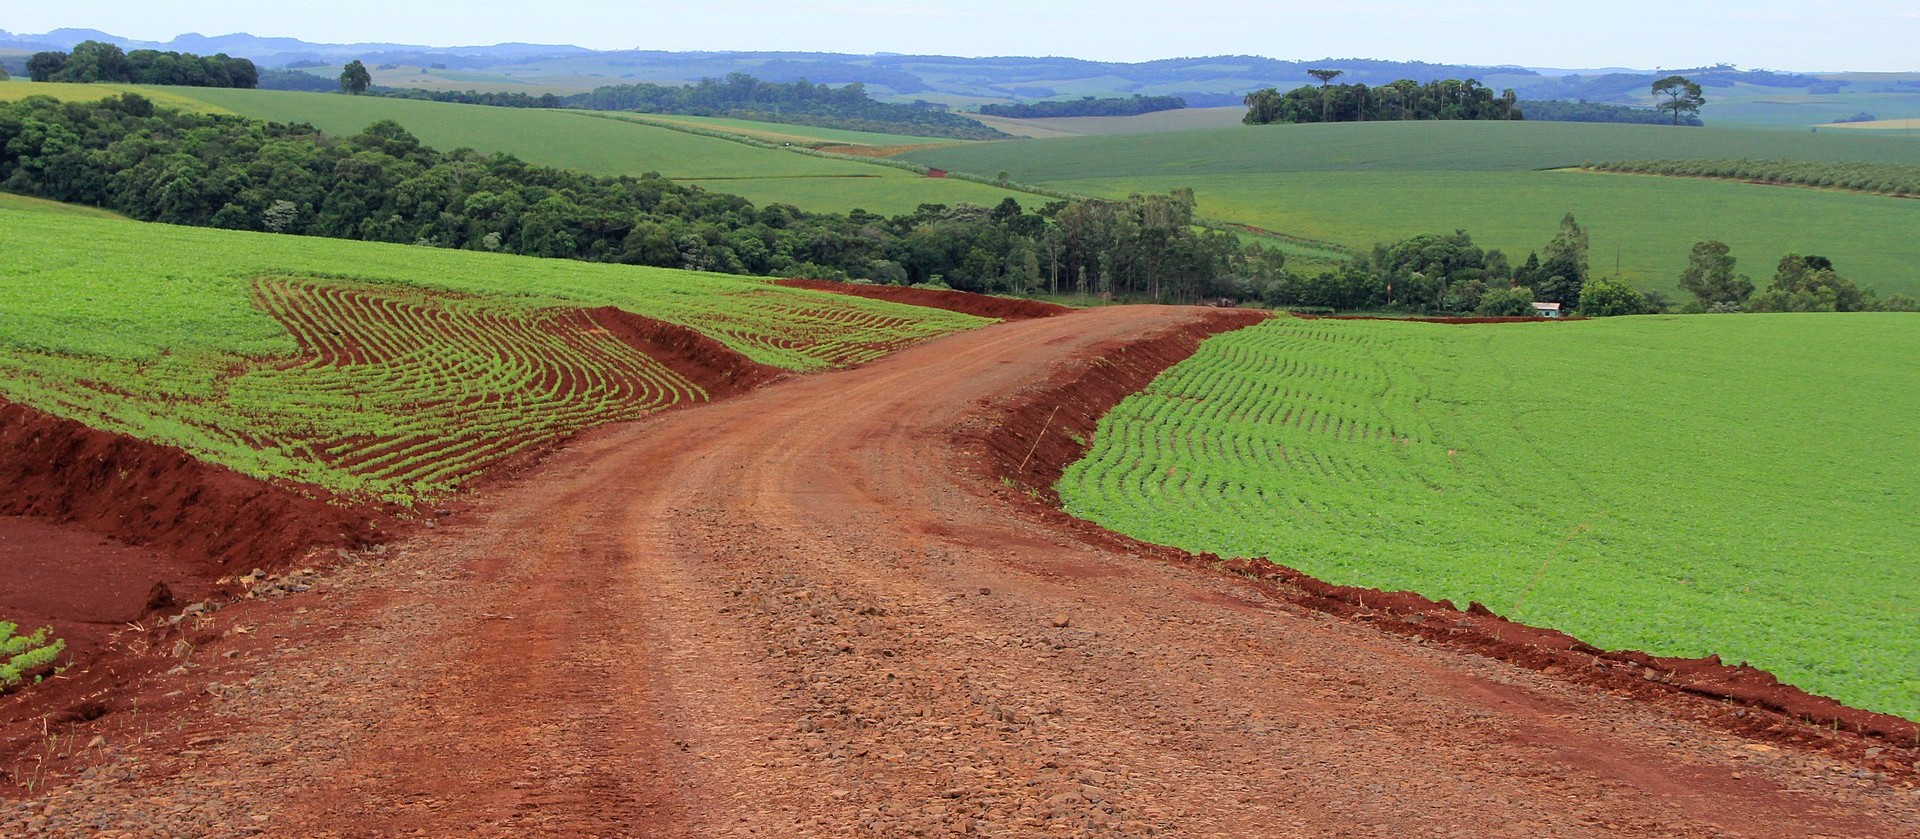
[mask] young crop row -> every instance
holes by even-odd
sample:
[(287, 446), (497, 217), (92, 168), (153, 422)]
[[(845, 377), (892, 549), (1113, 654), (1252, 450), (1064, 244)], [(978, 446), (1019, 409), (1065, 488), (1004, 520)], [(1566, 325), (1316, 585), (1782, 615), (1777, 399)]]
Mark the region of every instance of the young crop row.
[(407, 288), (266, 277), (256, 282), (256, 304), (290, 331), (300, 349), (296, 355), (253, 358), (216, 354), (196, 358), (168, 355), (153, 363), (108, 367), (98, 361), (15, 354), (8, 372), (15, 398), (105, 427), (180, 446), (215, 461), (251, 467), (251, 471), (304, 481), (345, 493), (407, 500), (444, 494), (492, 463), (592, 425), (632, 419), (681, 402), (705, 400), (706, 392), (689, 380), (615, 337), (581, 309), (531, 309)]
[(1560, 628), (1599, 646), (1751, 662), (1797, 685), (1865, 707), (1920, 718), (1920, 566), (1910, 551), (1920, 528), (1906, 512), (1914, 502), (1911, 463), (1920, 462), (1920, 431), (1911, 420), (1920, 374), (1902, 362), (1920, 343), (1909, 316), (1773, 316), (1745, 323), (1689, 319), (1473, 327), (1282, 319), (1216, 338), (1105, 417), (1088, 456), (1069, 468), (1058, 488), (1069, 511), (1141, 539), (1228, 556), (1264, 557), (1342, 584), (1410, 590), (1460, 603), (1479, 602), (1514, 619)]
[[(41, 211), (36, 205), (0, 202), (0, 398), (188, 452), (250, 475), (312, 483), (352, 495), (408, 498), (442, 494), (485, 466), (584, 427), (703, 397), (659, 364), (611, 337), (582, 310), (608, 306), (701, 331), (755, 361), (791, 371), (857, 364), (901, 345), (989, 323), (967, 315), (713, 274), (146, 224)], [(346, 269), (355, 277), (324, 279)]]
[(1737, 180), (1769, 184), (1830, 188), (1899, 196), (1920, 196), (1920, 166), (1891, 163), (1861, 162), (1822, 162), (1779, 159), (1737, 159), (1733, 160), (1660, 160), (1591, 164), (1584, 168), (1595, 171)]

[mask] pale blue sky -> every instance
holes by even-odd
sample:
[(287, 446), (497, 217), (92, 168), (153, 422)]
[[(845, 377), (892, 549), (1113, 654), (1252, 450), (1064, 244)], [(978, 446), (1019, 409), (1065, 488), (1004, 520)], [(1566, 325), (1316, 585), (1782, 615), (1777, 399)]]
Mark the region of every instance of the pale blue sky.
[(1056, 55), (1126, 61), (1210, 54), (1255, 54), (1287, 59), (1348, 57), (1561, 67), (1627, 66), (1650, 69), (1732, 62), (1743, 67), (1797, 70), (1920, 71), (1920, 0), (1638, 0), (1567, 2), (1560, 0), (1462, 0), (1441, 4), (1388, 0), (1144, 2), (1140, 0), (958, 0), (943, 3), (890, 0), (751, 2), (744, 0), (677, 0), (670, 2), (595, 0), (468, 0), (464, 2), (404, 2), (361, 0), (279, 3), (262, 0), (65, 0), (55, 3), (12, 3), (0, 16), (0, 28), (33, 34), (60, 27), (95, 28), (134, 38), (164, 41), (184, 31), (215, 35), (239, 31), (328, 42), (382, 41), (446, 46), (517, 41), (576, 44), (598, 49), (876, 51), (965, 55)]

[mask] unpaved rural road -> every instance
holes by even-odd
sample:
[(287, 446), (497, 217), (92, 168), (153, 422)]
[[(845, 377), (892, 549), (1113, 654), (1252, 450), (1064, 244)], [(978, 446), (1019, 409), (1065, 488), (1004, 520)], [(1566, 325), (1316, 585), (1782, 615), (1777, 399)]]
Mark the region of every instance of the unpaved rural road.
[(491, 491), (474, 510), (339, 575), (321, 594), (223, 618), (246, 630), (246, 655), (205, 650), (214, 696), (163, 752), (128, 743), (49, 805), (0, 811), (0, 830), (96, 835), (451, 836), (1754, 836), (1920, 836), (1920, 795), (1855, 778), (1841, 764), (1707, 730), (1646, 705), (1268, 601), (1232, 579), (1089, 545), (994, 502), (948, 440), (955, 426), (1097, 345), (1197, 317), (1185, 308), (1117, 307), (997, 326), (920, 345), (856, 370), (800, 377), (733, 400), (590, 434), (527, 480)]

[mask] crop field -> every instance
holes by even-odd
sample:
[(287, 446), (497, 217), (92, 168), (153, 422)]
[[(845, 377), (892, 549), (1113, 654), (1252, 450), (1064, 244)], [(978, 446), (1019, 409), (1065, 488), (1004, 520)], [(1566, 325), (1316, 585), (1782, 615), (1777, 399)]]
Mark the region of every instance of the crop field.
[[(191, 89), (191, 94), (217, 106), (249, 117), (284, 122), (308, 122), (335, 136), (354, 134), (380, 118), (397, 121), (427, 144), (443, 149), (469, 147), (485, 152), (508, 152), (526, 161), (604, 176), (633, 175), (654, 172), (720, 192), (744, 195), (759, 204), (788, 203), (810, 211), (841, 212), (857, 208), (887, 215), (910, 213), (922, 203), (975, 203), (990, 207), (1009, 196), (1031, 202), (1033, 196), (971, 182), (927, 178), (898, 168), (805, 155), (575, 111), (503, 108), (408, 100), (278, 91)], [(822, 135), (826, 130), (780, 125), (782, 131), (802, 136)], [(830, 132), (863, 136), (863, 143), (892, 136), (847, 132)], [(737, 121), (734, 131), (761, 124)], [(926, 144), (928, 138), (905, 138), (913, 144)]]
[(411, 499), (440, 496), (491, 463), (588, 426), (630, 418), (707, 395), (697, 386), (614, 336), (619, 328), (585, 309), (607, 306), (700, 331), (758, 362), (793, 371), (860, 364), (903, 344), (987, 323), (958, 313), (790, 288), (741, 277), (320, 239), (165, 226), (42, 211), (9, 200), (0, 210), (0, 398), (189, 452), (255, 476), (296, 479), (350, 495)]
[(1788, 250), (1827, 255), (1848, 278), (1886, 294), (1920, 292), (1920, 242), (1904, 232), (1920, 228), (1920, 202), (1874, 196), (1836, 194), (1810, 189), (1542, 170), (1604, 162), (1742, 158), (1905, 165), (1920, 163), (1920, 143), (1883, 132), (1786, 132), (1755, 129), (1674, 129), (1662, 126), (1455, 122), (1305, 125), (986, 143), (905, 153), (901, 158), (970, 173), (1007, 171), (1014, 180), (1109, 198), (1186, 186), (1195, 189), (1201, 215), (1358, 248), (1419, 234), (1466, 229), (1482, 245), (1502, 248), (1517, 260), (1546, 242), (1564, 213), (1574, 212), (1591, 233), (1595, 269), (1619, 273), (1643, 287), (1672, 291), (1692, 243), (1715, 237), (1729, 243), (1743, 270), (1765, 279), (1775, 261)]
[(674, 123), (725, 131), (771, 142), (815, 143), (874, 146), (940, 145), (963, 144), (972, 141), (899, 134), (880, 133), (738, 119), (670, 114), (637, 114), (632, 116), (652, 121)]
[(47, 95), (63, 101), (91, 102), (125, 92), (138, 92), (160, 105), (194, 113), (226, 113), (225, 109), (192, 96), (180, 93), (173, 89), (115, 84), (34, 83), (15, 78), (0, 82), (0, 102), (17, 101), (33, 95)]
[(1239, 126), (1246, 110), (1245, 107), (1191, 108), (1120, 117), (1073, 117), (1020, 119), (970, 114), (976, 121), (1016, 136), (1038, 138), (1074, 136), (1096, 136), (1166, 132)]
[(1089, 455), (1069, 469), (1058, 488), (1069, 511), (1144, 540), (1227, 556), (1264, 557), (1339, 584), (1413, 591), (1460, 605), (1477, 602), (1515, 620), (1558, 628), (1597, 646), (1753, 663), (1802, 688), (1862, 707), (1920, 720), (1920, 525), (1911, 514), (1920, 500), (1912, 466), (1920, 461), (1920, 317), (1898, 314), (1627, 318), (1568, 323), (1466, 327), (1397, 322), (1280, 319), (1213, 339), (1103, 419)]

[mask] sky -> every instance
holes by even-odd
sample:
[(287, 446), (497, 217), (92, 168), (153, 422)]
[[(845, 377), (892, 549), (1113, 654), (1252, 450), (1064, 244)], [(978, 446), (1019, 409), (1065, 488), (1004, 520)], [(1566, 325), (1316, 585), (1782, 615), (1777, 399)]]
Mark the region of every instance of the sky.
[(1807, 71), (1920, 71), (1920, 3), (1915, 0), (1584, 0), (1459, 0), (1442, 4), (1385, 0), (1145, 2), (1141, 0), (963, 0), (941, 3), (886, 0), (751, 2), (744, 0), (467, 0), (463, 2), (395, 2), (391, 0), (329, 0), (319, 3), (275, 3), (258, 0), (64, 0), (58, 3), (11, 3), (0, 15), (0, 29), (35, 34), (63, 27), (98, 29), (129, 38), (164, 41), (184, 32), (218, 35), (239, 32), (333, 43), (379, 42), (450, 46), (511, 41), (577, 45), (597, 49), (738, 50), (925, 53), (968, 56), (1049, 55), (1120, 61), (1221, 54), (1252, 54), (1284, 59), (1355, 58), (1574, 68), (1685, 68), (1725, 62), (1748, 68)]

